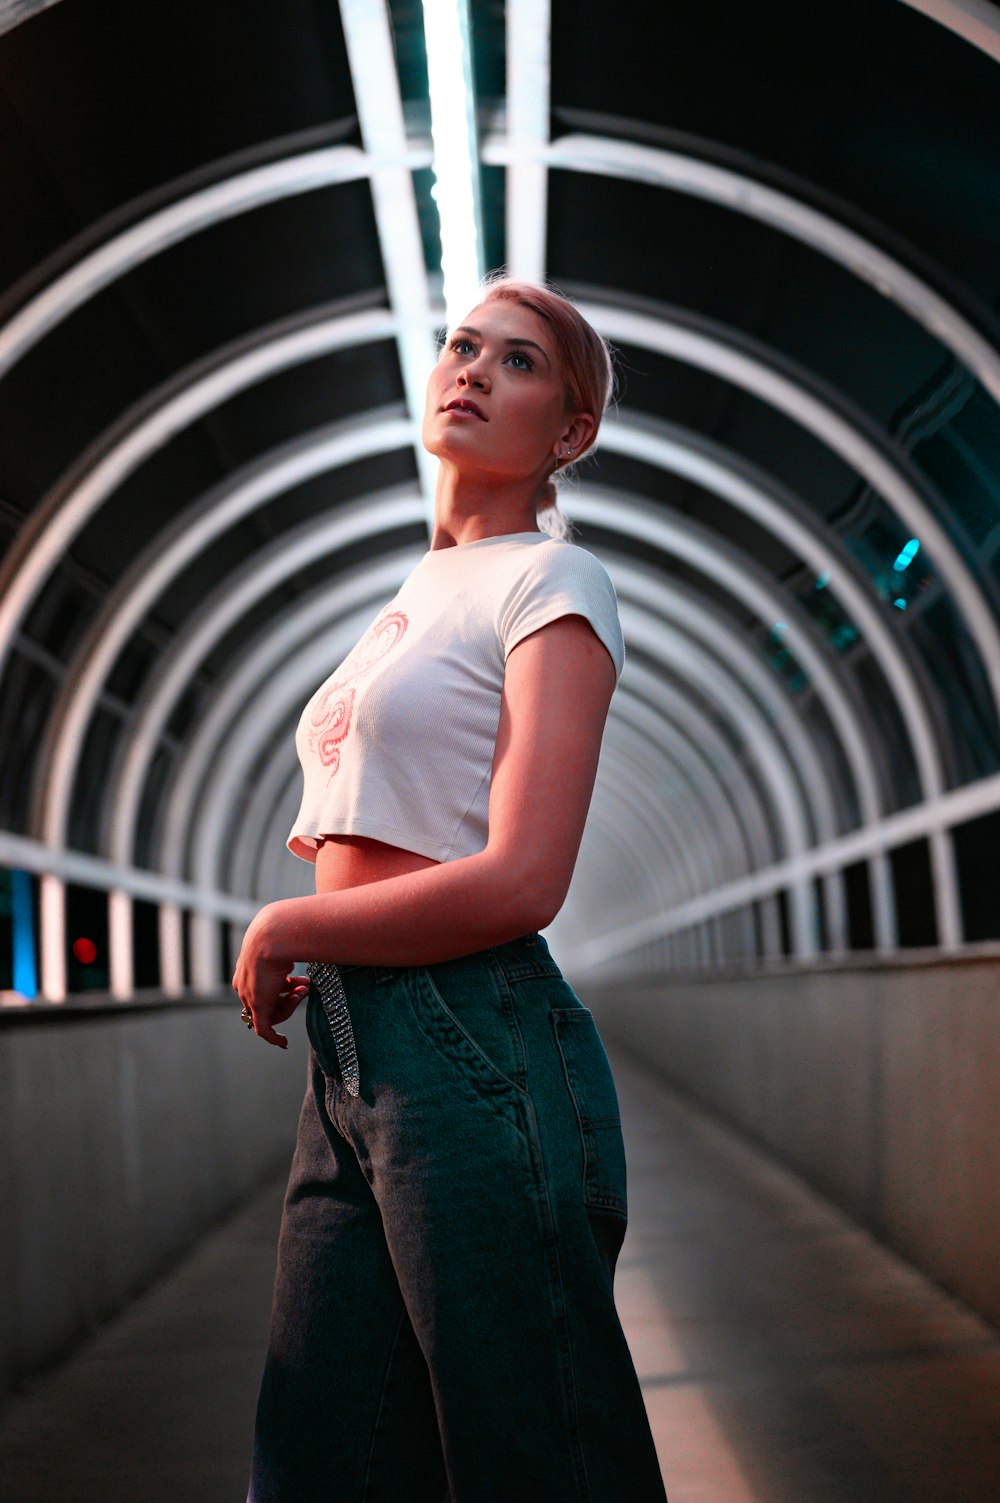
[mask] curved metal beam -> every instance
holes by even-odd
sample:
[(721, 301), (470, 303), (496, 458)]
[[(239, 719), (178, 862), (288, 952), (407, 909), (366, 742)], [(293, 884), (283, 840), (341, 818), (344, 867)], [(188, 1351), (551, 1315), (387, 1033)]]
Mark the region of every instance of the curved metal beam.
[[(295, 675), (284, 674), (273, 699), (256, 691), (252, 701), (253, 730), (244, 716), (234, 755), (249, 767), (259, 754), (257, 748), (275, 726), (287, 718), (288, 704), (315, 684), (320, 663), (311, 664), (303, 654), (298, 655)], [(730, 714), (737, 699), (746, 705), (746, 719), (751, 721), (750, 735), (755, 726), (765, 749), (762, 770), (779, 810), (784, 809), (791, 839), (788, 850), (805, 848), (805, 829), (789, 801), (793, 782), (790, 767), (780, 776), (783, 753), (774, 740), (774, 733), (741, 688), (729, 681), (717, 697), (724, 713)], [(241, 780), (236, 763), (230, 758), (225, 764), (224, 785), (209, 797), (205, 789), (206, 817), (197, 824), (191, 865), (198, 870), (211, 868), (217, 863), (220, 840), (228, 824), (225, 805)], [(692, 674), (704, 679), (703, 654), (681, 638), (673, 649), (681, 654), (694, 652), (697, 659)], [(664, 634), (659, 622), (647, 632), (654, 655), (662, 655)], [(191, 810), (182, 816), (179, 807), (169, 823), (174, 831), (190, 828)], [(719, 678), (726, 677), (722, 669), (716, 669)], [(742, 733), (747, 734), (747, 725), (741, 724)], [(324, 650), (324, 661), (328, 661), (328, 649)], [(319, 550), (313, 544), (313, 557)]]
[(296, 610), (284, 613), (281, 619), (251, 641), (188, 738), (162, 803), (164, 836), (159, 859), (165, 872), (185, 869), (185, 838), (194, 809), (211, 780), (212, 768), (224, 763), (230, 774), (232, 765), (223, 755), (235, 725), (241, 725), (239, 740), (246, 736), (247, 706), (254, 706), (250, 719), (272, 725), (261, 713), (270, 685), (304, 682), (315, 689), (347, 653), (386, 600), (390, 599), (419, 559), (418, 549), (397, 549), (370, 568), (332, 590), (328, 583), (308, 593)]
[[(702, 199), (765, 224), (817, 251), (895, 303), (972, 372), (995, 400), (1000, 403), (1000, 353), (952, 304), (899, 260), (832, 216), (746, 173), (708, 161), (704, 157), (603, 136), (570, 133), (545, 146), (528, 147), (529, 159), (557, 169), (637, 182)], [(526, 147), (500, 136), (491, 136), (482, 144), (483, 162), (508, 167), (526, 156)]]
[(406, 445), (409, 437), (405, 420), (394, 410), (309, 431), (255, 459), (193, 501), (141, 551), (112, 590), (77, 647), (41, 738), (33, 799), (33, 826), (53, 847), (66, 843), (69, 806), (86, 731), (115, 661), (142, 620), (187, 565), (233, 525), (288, 490), (343, 463)]
[(842, 606), (862, 634), (893, 695), (909, 739), (923, 796), (933, 796), (944, 790), (945, 780), (934, 723), (924, 700), (920, 683), (903, 647), (871, 594), (871, 581), (822, 517), (808, 514), (806, 506), (785, 486), (716, 442), (681, 426), (644, 418), (640, 421), (618, 416), (602, 423), (601, 446), (610, 452), (623, 454), (682, 478), (719, 497), (779, 540), (819, 576), (829, 578), (825, 588)]
[[(616, 720), (633, 726), (669, 765), (675, 767), (705, 811), (705, 829), (715, 824), (720, 836), (720, 877), (754, 868), (754, 845), (739, 816), (748, 811), (737, 803), (716, 767), (684, 731), (630, 691), (623, 680), (615, 694)], [(256, 893), (261, 902), (286, 888), (284, 883), (275, 888), (265, 886), (260, 879), (259, 865), (264, 849), (282, 848), (298, 802), (301, 773), (296, 761), (289, 756), (290, 730), (286, 723), (286, 734), (278, 738), (272, 755), (255, 777), (255, 789), (230, 834), (223, 852), (234, 851), (232, 867), (221, 875), (235, 892), (234, 872), (250, 872), (253, 882), (248, 895)], [(255, 652), (254, 682), (258, 685), (274, 667), (274, 660), (265, 661), (261, 652)], [(770, 849), (759, 842), (764, 824), (758, 823), (757, 855), (761, 865), (770, 859)], [(742, 795), (755, 803), (757, 796), (744, 774), (740, 787)], [(653, 678), (647, 671), (631, 664), (631, 673)], [(693, 708), (678, 695), (674, 695), (686, 711)], [(706, 716), (701, 719), (723, 745)], [(718, 809), (724, 813), (720, 822), (715, 816)], [(731, 771), (737, 766), (730, 756)]]
[[(770, 863), (775, 854), (756, 791), (713, 724), (697, 707), (634, 661), (630, 663), (616, 692), (614, 706), (616, 717), (629, 717), (661, 748), (666, 742), (707, 806), (723, 808), (729, 833), (727, 851), (740, 854), (734, 863), (748, 870)], [(291, 825), (300, 796), (301, 770), (289, 748), (293, 734), (288, 721), (285, 735), (279, 737), (269, 762), (258, 777), (244, 816), (231, 833), (232, 864), (221, 876), (228, 887), (237, 892), (236, 874), (244, 874), (239, 890), (264, 902), (276, 895), (294, 895), (280, 873), (268, 884), (260, 868), (265, 854), (284, 847), (285, 834)], [(271, 669), (257, 653), (257, 682)], [(294, 893), (311, 890), (308, 884), (295, 883)]]
[(368, 340), (381, 340), (396, 334), (396, 320), (384, 310), (350, 314), (322, 312), (289, 328), (287, 321), (258, 333), (252, 341), (242, 340), (193, 365), (132, 406), (106, 434), (101, 436), (66, 476), (52, 488), (16, 535), (0, 565), (0, 676), (15, 635), (38, 592), (76, 535), (115, 489), (161, 446), (197, 419), (240, 392), (278, 372)]
[[(821, 539), (800, 515), (801, 503), (785, 488), (772, 481), (767, 484), (774, 494), (770, 495), (753, 467), (728, 454), (727, 461), (719, 461), (720, 446), (676, 425), (613, 421), (602, 426), (602, 443), (613, 452), (620, 452), (676, 473), (715, 493), (769, 529), (820, 575), (829, 574), (829, 589), (840, 599), (861, 630), (892, 691), (910, 740), (923, 798), (934, 798), (945, 790), (945, 778), (933, 724), (914, 673), (900, 645), (862, 586), (861, 572), (837, 538), (824, 527)], [(930, 839), (938, 933), (957, 944), (961, 931), (961, 911), (954, 844), (950, 831), (938, 829)]]
[(6, 33), (24, 22), (37, 13), (59, 3), (59, 0), (0, 0), (0, 34)]
[[(274, 708), (262, 694), (262, 683), (286, 673), (286, 660), (312, 661), (318, 679), (324, 666), (347, 650), (365, 623), (357, 614), (344, 617), (362, 599), (365, 611), (387, 595), (406, 571), (407, 555), (394, 555), (332, 594), (327, 585), (309, 594), (273, 630), (263, 631), (249, 646), (204, 716), (196, 723), (165, 798), (161, 824), (166, 832), (160, 853), (163, 870), (175, 872), (185, 869), (186, 834), (196, 818), (194, 810), (212, 766), (224, 763), (224, 748), (248, 703), (255, 703), (264, 731), (276, 723), (282, 707)], [(711, 826), (710, 801), (701, 789), (717, 780), (717, 774), (698, 776), (706, 760), (694, 755), (683, 738), (674, 735), (671, 754), (662, 748), (661, 756), (684, 767), (696, 796), (704, 800)], [(655, 745), (664, 725), (642, 701), (620, 692), (615, 703), (615, 723), (632, 720)], [(730, 867), (750, 868), (749, 849), (723, 787), (723, 805), (729, 817), (729, 830), (734, 836), (725, 851)], [(236, 843), (252, 812), (243, 802), (231, 835), (220, 844), (224, 852)], [(257, 726), (242, 723), (238, 741), (257, 741)], [(337, 635), (329, 646), (329, 617), (332, 609), (338, 612)], [(270, 801), (274, 769), (263, 774)], [(281, 752), (281, 777), (286, 781), (290, 775)], [(730, 868), (719, 876), (735, 875)], [(233, 873), (220, 873), (224, 882)], [(322, 629), (323, 638), (312, 641)], [(254, 775), (257, 787), (263, 780)]]
[(918, 11), (991, 57), (1000, 63), (1000, 13), (990, 0), (902, 0), (911, 8)]
[[(886, 938), (886, 936), (883, 936), (883, 938)], [(877, 885), (878, 885), (878, 884), (877, 883)]]
[(283, 537), (280, 550), (268, 545), (261, 558), (251, 558), (208, 598), (170, 650), (163, 654), (152, 684), (146, 687), (123, 759), (110, 835), (110, 849), (131, 849), (146, 767), (175, 702), (212, 643), (245, 613), (252, 603), (303, 568), (369, 534), (374, 525), (384, 533), (422, 519), (422, 502), (418, 490), (393, 489), (345, 514), (344, 508), (331, 517), (312, 519)]
[[(768, 788), (781, 831), (785, 855), (805, 852), (810, 845), (809, 834), (792, 767), (783, 744), (778, 741), (774, 729), (744, 687), (745, 682), (689, 638), (648, 618), (645, 610), (625, 602), (620, 610), (627, 641), (666, 661), (680, 661), (690, 679), (718, 707), (723, 717), (734, 721), (750, 744), (771, 749), (758, 759), (764, 785)], [(812, 955), (815, 941), (813, 892), (808, 883), (796, 884), (791, 894), (797, 954)], [(776, 702), (773, 680), (768, 698)]]
[[(191, 789), (199, 788), (208, 765), (222, 756), (222, 742), (234, 716), (243, 702), (260, 706), (259, 683), (272, 669), (274, 663), (317, 626), (311, 597), (296, 603), (294, 613), (278, 628), (270, 628), (248, 647), (243, 662), (232, 671), (221, 697), (216, 699), (207, 718), (192, 729), (184, 758), (184, 773), (179, 765), (175, 777)], [(646, 605), (660, 615), (666, 605), (668, 616), (674, 614), (695, 625), (723, 658), (737, 662), (750, 679), (755, 694), (768, 704), (776, 722), (784, 726), (802, 762), (802, 774), (807, 782), (821, 782), (821, 771), (808, 738), (792, 716), (775, 681), (771, 679), (735, 635), (721, 629), (712, 614), (686, 599), (680, 607), (669, 610), (674, 587), (669, 585), (653, 592), (647, 587), (643, 595)], [(176, 833), (188, 827), (191, 816), (190, 805), (171, 803), (167, 826)], [(368, 595), (368, 570), (363, 578), (353, 577), (349, 585), (339, 590), (335, 604), (338, 611), (357, 589)], [(819, 822), (820, 833), (828, 838), (835, 832), (829, 811)], [(333, 608), (328, 591), (322, 592), (318, 610), (328, 617)], [(761, 761), (773, 760), (774, 747), (761, 745)], [(114, 803), (120, 823), (123, 813), (124, 801), (120, 792)], [(277, 721), (273, 718), (264, 721), (262, 734)], [(323, 663), (316, 661), (314, 672), (321, 679)], [(302, 646), (295, 647), (302, 661)]]
[(749, 870), (774, 860), (777, 848), (760, 793), (710, 717), (702, 711), (694, 698), (683, 695), (633, 659), (619, 684), (618, 695), (651, 716), (663, 727), (660, 734), (684, 748), (683, 755), (702, 764), (705, 773), (701, 780), (705, 788), (718, 785), (721, 802), (728, 806), (739, 829)]
[[(674, 826), (680, 837), (691, 893), (709, 891), (726, 880), (726, 859), (710, 810), (706, 808), (707, 822), (697, 819), (689, 800), (703, 801), (673, 760), (628, 721), (617, 716), (607, 727), (608, 765), (613, 771), (612, 785), (639, 815), (641, 829), (648, 822), (651, 830), (665, 824)], [(660, 786), (659, 764), (673, 775), (666, 789)], [(600, 791), (595, 788), (594, 798), (604, 799), (606, 782)], [(628, 769), (634, 774), (628, 783), (623, 780), (622, 771)]]
[[(89, 252), (21, 307), (0, 329), (0, 379), (46, 335), (70, 315), (111, 284), (166, 249), (224, 221), (286, 198), (370, 177), (373, 161), (362, 151), (354, 146), (334, 145), (301, 153), (222, 178), (144, 217)], [(411, 146), (398, 165), (412, 171), (430, 166), (432, 153), (426, 143)]]
[[(75, 650), (41, 737), (32, 802), (32, 826), (51, 846), (66, 843), (70, 803), (87, 730), (113, 666), (141, 622), (186, 567), (203, 554), (226, 531), (279, 496), (316, 477), (363, 458), (378, 456), (410, 444), (411, 424), (397, 409), (375, 413), (367, 419), (324, 425), (264, 454), (204, 493), (175, 516), (134, 559), (106, 597)], [(373, 517), (366, 502), (343, 508), (340, 514), (357, 522), (345, 534), (345, 546), (363, 539), (372, 531)]]
[[(580, 304), (582, 313), (607, 336), (708, 371), (777, 409), (810, 432), (866, 480), (897, 513), (921, 542), (948, 588), (982, 660), (996, 710), (1000, 716), (1000, 628), (985, 595), (913, 478), (906, 473), (910, 462), (902, 450), (894, 455), (875, 442), (867, 421), (857, 410), (850, 420), (839, 411), (830, 394), (817, 395), (807, 388), (805, 375), (796, 383), (759, 357), (729, 345), (719, 337), (642, 313), (634, 313), (604, 305)], [(929, 496), (933, 489), (925, 479), (922, 486)], [(947, 509), (938, 497), (935, 502), (944, 513)]]
[(703, 828), (714, 832), (718, 851), (718, 875), (720, 879), (751, 870), (754, 865), (746, 830), (741, 823), (719, 776), (683, 735), (679, 733), (661, 716), (619, 684), (616, 699), (615, 725), (625, 725), (656, 749), (684, 785), (702, 810)]

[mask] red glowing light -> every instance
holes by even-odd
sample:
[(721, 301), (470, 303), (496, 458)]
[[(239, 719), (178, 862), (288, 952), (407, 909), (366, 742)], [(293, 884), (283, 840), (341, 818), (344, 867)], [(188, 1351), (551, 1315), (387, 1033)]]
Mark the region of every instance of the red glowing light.
[(72, 952), (75, 959), (80, 963), (86, 965), (92, 964), (95, 960), (97, 955), (97, 948), (93, 941), (85, 937), (79, 937), (72, 943)]

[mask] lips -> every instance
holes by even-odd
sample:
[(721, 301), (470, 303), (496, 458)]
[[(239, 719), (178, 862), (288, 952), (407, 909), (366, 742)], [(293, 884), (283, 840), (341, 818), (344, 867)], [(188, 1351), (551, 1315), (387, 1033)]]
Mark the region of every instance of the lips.
[(444, 411), (463, 411), (475, 416), (484, 422), (489, 421), (481, 410), (471, 399), (460, 398), (452, 401), (445, 406)]

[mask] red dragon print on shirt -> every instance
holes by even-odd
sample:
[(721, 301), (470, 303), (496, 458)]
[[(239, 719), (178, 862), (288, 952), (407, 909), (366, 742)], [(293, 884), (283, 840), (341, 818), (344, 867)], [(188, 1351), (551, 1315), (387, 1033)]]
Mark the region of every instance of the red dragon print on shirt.
[(350, 731), (356, 691), (354, 687), (345, 687), (351, 679), (356, 679), (367, 672), (401, 640), (409, 624), (405, 613), (386, 609), (375, 621), (336, 671), (336, 677), (322, 687), (310, 709), (308, 735), (311, 748), (328, 770), (328, 782), (339, 769), (342, 745)]

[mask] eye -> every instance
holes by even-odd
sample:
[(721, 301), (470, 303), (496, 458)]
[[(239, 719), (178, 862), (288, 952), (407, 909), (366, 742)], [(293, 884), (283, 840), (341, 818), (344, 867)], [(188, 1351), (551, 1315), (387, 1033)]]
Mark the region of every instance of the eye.
[(466, 348), (471, 352), (474, 348), (472, 341), (465, 336), (460, 335), (453, 338), (449, 343), (448, 348), (458, 353), (463, 353)]
[(507, 358), (512, 362), (522, 362), (514, 367), (520, 369), (532, 370), (534, 367), (534, 362), (531, 356), (525, 350), (512, 350)]

